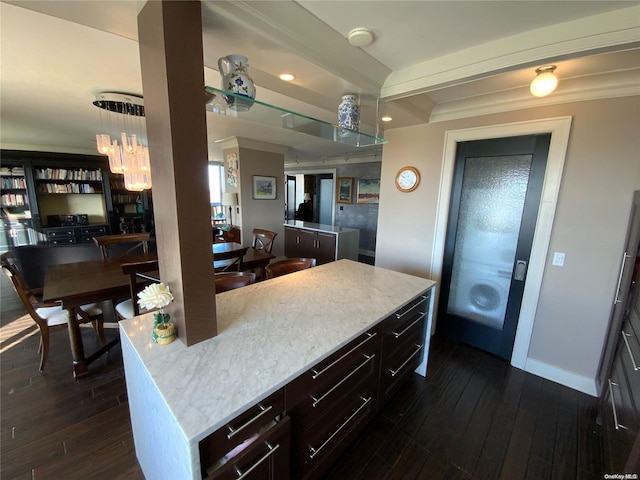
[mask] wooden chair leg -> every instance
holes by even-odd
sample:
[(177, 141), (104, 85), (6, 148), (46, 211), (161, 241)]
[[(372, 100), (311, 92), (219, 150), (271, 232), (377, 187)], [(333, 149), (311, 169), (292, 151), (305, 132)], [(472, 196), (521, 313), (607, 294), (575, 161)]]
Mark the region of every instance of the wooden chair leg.
[(49, 350), (49, 328), (48, 326), (44, 328), (40, 328), (41, 334), (40, 344), (41, 356), (39, 371), (43, 372), (46, 361), (47, 361)]
[(103, 315), (100, 315), (99, 317), (91, 322), (93, 327), (96, 332), (100, 342), (101, 346), (104, 346), (106, 343), (104, 333), (104, 319)]

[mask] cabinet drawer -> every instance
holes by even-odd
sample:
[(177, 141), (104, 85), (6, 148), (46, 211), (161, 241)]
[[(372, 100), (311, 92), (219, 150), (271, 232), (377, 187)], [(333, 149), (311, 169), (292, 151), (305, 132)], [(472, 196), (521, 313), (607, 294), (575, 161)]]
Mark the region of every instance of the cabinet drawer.
[(286, 389), (287, 403), (287, 410), (298, 407), (304, 412), (308, 410), (313, 411), (330, 404), (347, 388), (359, 380), (375, 371), (375, 366), (379, 364), (380, 335), (378, 325), (358, 337), (336, 352), (317, 364), (288, 385)]
[(60, 238), (69, 237), (75, 237), (75, 233), (76, 233), (74, 228), (66, 228), (62, 229), (44, 229), (45, 233), (48, 239)]
[(634, 336), (627, 332), (632, 329), (627, 325), (621, 330), (621, 343), (620, 347), (621, 351), (619, 355), (622, 359), (623, 371), (627, 381), (631, 398), (637, 414), (640, 407), (640, 346)]
[(613, 418), (614, 428), (618, 430), (628, 430), (635, 433), (638, 429), (637, 413), (631, 395), (631, 393), (623, 363), (624, 362), (621, 350), (625, 347), (619, 344), (618, 347), (618, 353), (612, 367), (611, 378), (606, 386), (609, 390), (610, 400), (608, 407)]
[(281, 421), (264, 431), (242, 450), (236, 453), (230, 452), (219, 464), (209, 468), (206, 472), (206, 480), (288, 480), (290, 476), (290, 417), (284, 417)]
[(313, 428), (305, 432), (297, 443), (299, 450), (297, 477), (307, 480), (313, 480), (319, 478), (344, 450), (347, 446), (358, 434), (375, 414), (376, 408), (376, 385), (370, 382), (362, 385), (341, 401), (340, 407), (330, 411), (317, 422)]
[(217, 463), (229, 452), (247, 440), (260, 433), (274, 422), (280, 419), (284, 411), (284, 390), (282, 389), (258, 403), (201, 441), (199, 446), (202, 470), (205, 471)]
[(48, 244), (53, 245), (65, 245), (74, 244), (78, 243), (76, 237), (62, 237), (58, 238), (52, 238), (48, 240)]
[(96, 225), (94, 226), (86, 226), (80, 227), (80, 234), (83, 235), (102, 236), (107, 234), (107, 225)]

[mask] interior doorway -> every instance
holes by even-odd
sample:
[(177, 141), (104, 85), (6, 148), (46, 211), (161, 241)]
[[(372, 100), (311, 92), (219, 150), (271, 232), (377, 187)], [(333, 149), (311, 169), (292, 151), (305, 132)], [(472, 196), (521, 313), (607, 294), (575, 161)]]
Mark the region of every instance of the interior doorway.
[[(528, 359), (528, 353), (549, 245), (567, 148), (571, 124), (571, 116), (561, 117), (451, 131), (446, 132), (440, 184), (440, 191), (431, 260), (430, 278), (440, 282), (442, 277), (444, 252), (457, 143), (466, 141), (522, 135), (551, 133), (551, 140), (542, 193), (542, 200), (538, 215), (522, 303), (511, 360), (512, 366), (549, 378), (549, 375), (541, 374), (535, 362)], [(434, 317), (437, 323), (437, 300), (434, 304)], [(436, 297), (441, 292), (437, 288)], [(564, 384), (571, 384), (570, 380)]]
[(550, 138), (550, 134), (542, 134), (463, 142), (458, 144), (452, 189), (441, 285), (439, 329), (455, 340), (462, 341), (506, 359), (510, 359), (518, 321), (546, 166)]
[[(298, 207), (304, 202), (305, 193), (309, 194), (313, 207), (313, 222), (322, 224), (333, 225), (335, 220), (335, 202), (333, 201), (334, 191), (333, 187), (336, 176), (336, 169), (329, 168), (319, 169), (314, 169), (310, 168), (306, 170), (288, 169), (284, 172), (287, 179), (287, 199), (294, 188), (289, 186), (289, 178), (295, 178), (295, 186), (294, 217), (288, 217), (289, 213), (287, 215), (287, 220), (293, 220)], [(287, 207), (287, 212), (290, 208), (291, 207)]]

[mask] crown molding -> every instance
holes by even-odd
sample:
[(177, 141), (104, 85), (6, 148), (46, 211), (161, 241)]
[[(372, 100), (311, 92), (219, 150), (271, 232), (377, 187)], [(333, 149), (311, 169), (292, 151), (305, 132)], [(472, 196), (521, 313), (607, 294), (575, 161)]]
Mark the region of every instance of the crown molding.
[(433, 123), (477, 116), (558, 104), (619, 97), (640, 95), (640, 84), (638, 80), (640, 73), (640, 69), (634, 69), (625, 71), (571, 79), (562, 79), (557, 90), (549, 96), (538, 98), (530, 94), (528, 86), (497, 93), (458, 100), (439, 104), (434, 107), (428, 122)]
[(431, 60), (391, 73), (381, 90), (381, 98), (390, 99), (414, 95), (480, 78), (493, 74), (503, 73), (540, 64), (592, 54), (631, 48), (640, 44), (640, 27), (637, 20), (640, 16), (640, 5), (590, 17), (545, 27), (473, 47), (465, 50)]

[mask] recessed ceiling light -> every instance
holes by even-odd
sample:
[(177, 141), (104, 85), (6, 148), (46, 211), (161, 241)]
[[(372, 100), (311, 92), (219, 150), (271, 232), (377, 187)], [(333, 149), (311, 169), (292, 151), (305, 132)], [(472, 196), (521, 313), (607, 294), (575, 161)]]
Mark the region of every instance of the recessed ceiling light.
[(369, 45), (373, 42), (374, 36), (372, 31), (366, 28), (355, 28), (348, 33), (347, 37), (350, 44), (357, 47), (364, 47)]
[(381, 117), (381, 121), (386, 122), (388, 122), (392, 120), (392, 117), (388, 115), (386, 115)]
[(283, 73), (279, 75), (279, 78), (284, 81), (291, 81), (295, 79), (295, 75), (294, 75), (290, 73)]

